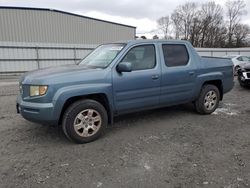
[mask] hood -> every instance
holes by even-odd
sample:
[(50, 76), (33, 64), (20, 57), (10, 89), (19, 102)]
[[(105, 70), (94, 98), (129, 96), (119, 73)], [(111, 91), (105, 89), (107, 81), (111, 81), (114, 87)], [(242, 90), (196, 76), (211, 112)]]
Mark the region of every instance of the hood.
[(98, 78), (102, 77), (105, 73), (104, 69), (96, 68), (92, 68), (84, 66), (78, 65), (63, 65), (65, 66), (60, 66), (41, 69), (28, 72), (23, 75), (20, 79), (20, 83), (25, 84), (29, 84), (44, 85), (69, 82), (74, 82), (86, 80)]
[(250, 71), (250, 63), (245, 63), (247, 64), (242, 65), (242, 68), (246, 70)]

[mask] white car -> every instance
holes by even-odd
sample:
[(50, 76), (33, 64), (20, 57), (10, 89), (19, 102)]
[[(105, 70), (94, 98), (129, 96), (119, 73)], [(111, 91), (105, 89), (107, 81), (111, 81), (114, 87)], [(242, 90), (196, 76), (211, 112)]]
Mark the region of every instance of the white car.
[(237, 74), (237, 71), (240, 67), (241, 66), (245, 65), (246, 63), (250, 63), (250, 58), (249, 56), (237, 55), (228, 55), (230, 56), (226, 56), (224, 57), (231, 58), (232, 61), (234, 65), (234, 73)]

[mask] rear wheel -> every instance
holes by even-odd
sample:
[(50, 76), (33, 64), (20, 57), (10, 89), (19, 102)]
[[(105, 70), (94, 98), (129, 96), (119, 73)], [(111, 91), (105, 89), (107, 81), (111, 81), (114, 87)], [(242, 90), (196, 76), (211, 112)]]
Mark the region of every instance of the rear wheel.
[(201, 114), (210, 114), (214, 112), (215, 111), (219, 104), (220, 97), (220, 93), (217, 87), (213, 85), (204, 85), (202, 88), (202, 89), (198, 98), (195, 102), (195, 107), (197, 112)]
[(84, 143), (93, 141), (97, 139), (102, 134), (105, 129), (107, 125), (108, 121), (107, 113), (105, 109), (99, 102), (92, 100), (87, 99), (85, 100), (78, 101), (74, 103), (68, 108), (64, 114), (62, 126), (64, 134), (71, 140), (72, 140), (77, 143)]

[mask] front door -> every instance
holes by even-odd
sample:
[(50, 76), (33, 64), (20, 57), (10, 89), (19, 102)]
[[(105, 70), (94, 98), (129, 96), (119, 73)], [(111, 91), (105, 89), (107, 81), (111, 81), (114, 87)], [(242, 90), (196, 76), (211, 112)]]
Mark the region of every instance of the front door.
[(160, 87), (160, 79), (161, 75), (160, 70), (159, 60), (157, 60), (156, 53), (157, 50), (154, 44), (146, 44), (132, 47), (126, 54), (123, 58), (121, 62), (130, 62), (132, 65), (132, 72), (124, 72), (120, 73), (116, 71), (116, 67), (113, 68), (113, 84), (114, 102), (116, 110), (119, 114), (128, 111), (135, 111), (143, 109), (151, 108), (159, 105)]

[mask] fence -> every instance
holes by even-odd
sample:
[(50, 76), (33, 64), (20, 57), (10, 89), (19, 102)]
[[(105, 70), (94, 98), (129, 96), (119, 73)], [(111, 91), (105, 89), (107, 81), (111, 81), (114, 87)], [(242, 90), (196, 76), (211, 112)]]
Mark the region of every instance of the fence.
[(54, 44), (41, 44), (19, 43), (14, 44), (12, 43), (0, 43), (0, 75), (9, 74), (20, 74), (27, 71), (53, 66), (68, 64), (72, 64), (76, 63), (80, 60), (90, 52), (97, 46), (95, 45), (78, 45), (60, 44), (62, 45)]
[(230, 55), (241, 55), (250, 56), (250, 48), (196, 48), (196, 51), (200, 54), (198, 55), (204, 56), (221, 57), (227, 56)]
[[(62, 44), (52, 44), (36, 43), (38, 44), (30, 43), (16, 43), (0, 42), (0, 75), (18, 75), (24, 72), (32, 70), (51, 66), (55, 66), (67, 64), (72, 64), (76, 63), (80, 60), (96, 47), (96, 45)], [(197, 52), (202, 56), (211, 56), (220, 57), (228, 55), (246, 55), (250, 56), (250, 48), (225, 49), (205, 48), (196, 48)]]

